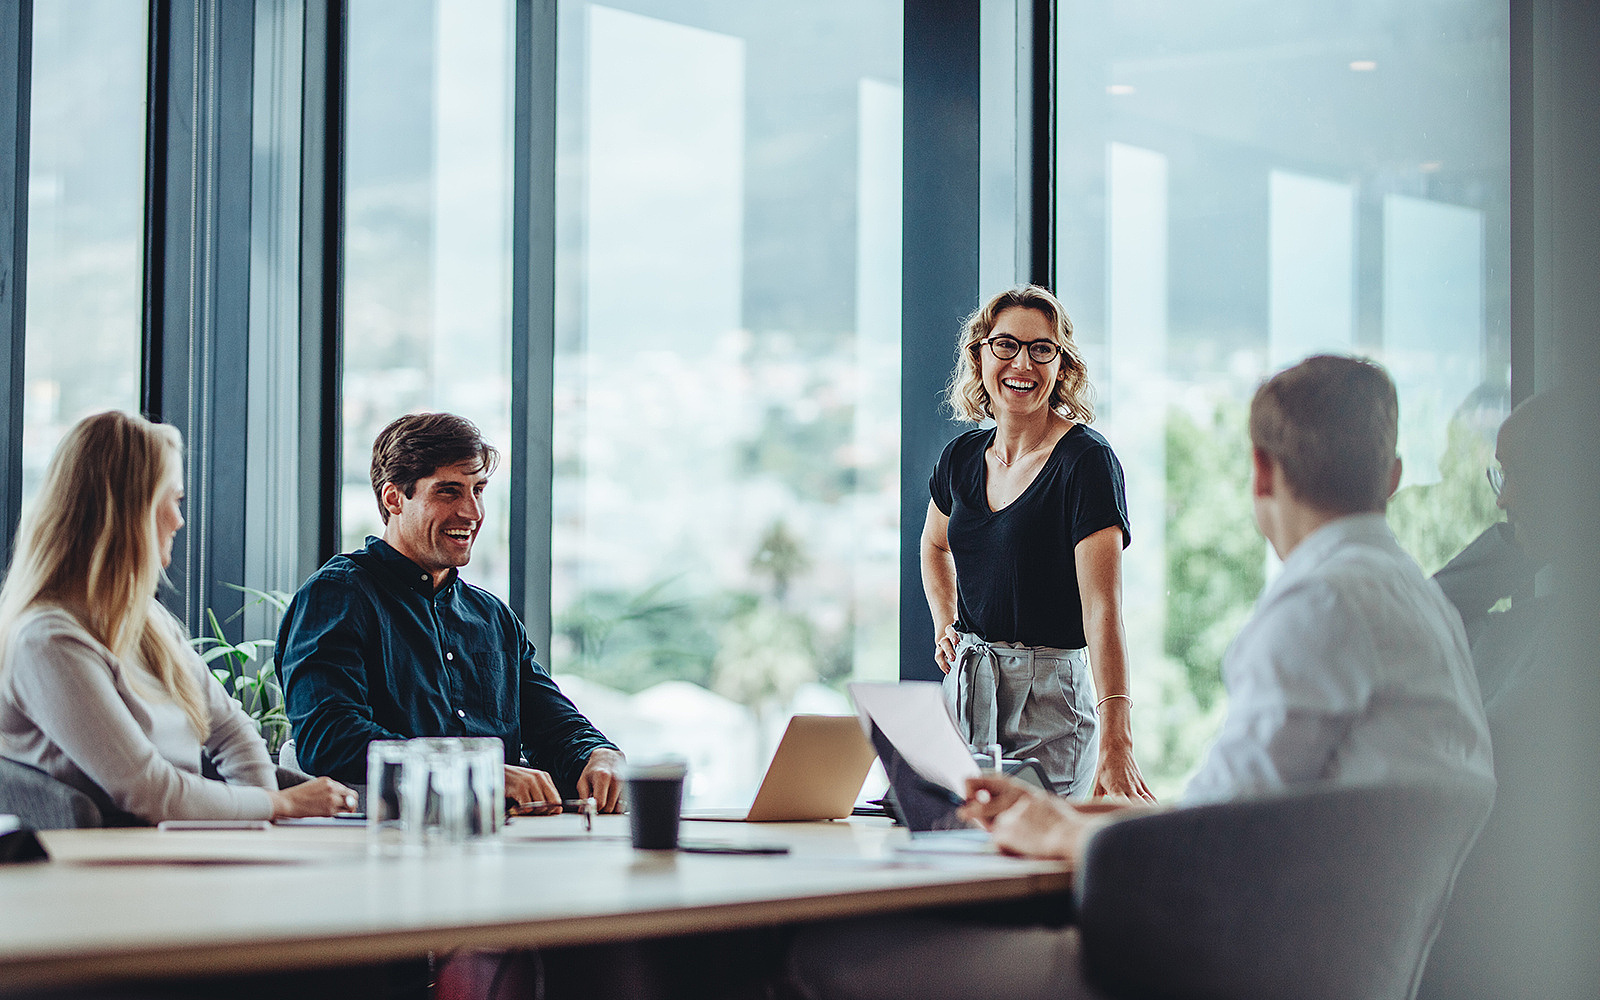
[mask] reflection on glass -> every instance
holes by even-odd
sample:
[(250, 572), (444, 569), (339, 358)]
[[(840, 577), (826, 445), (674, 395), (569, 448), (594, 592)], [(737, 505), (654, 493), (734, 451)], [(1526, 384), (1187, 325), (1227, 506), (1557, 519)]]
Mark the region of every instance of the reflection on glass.
[(1383, 200), (1383, 357), (1397, 380), (1404, 406), (1400, 450), (1409, 483), (1439, 483), (1450, 415), (1483, 380), (1484, 293), (1484, 212), (1476, 208), (1391, 193)]
[(1401, 393), (1401, 449), (1406, 476), (1389, 517), (1402, 542), (1430, 572), (1497, 516), (1482, 473), (1508, 398), (1509, 258), (1508, 40), (1505, 4), (1479, 0), (1434, 6), (1389, 2), (1350, 8), (1294, 0), (1268, 7), (1239, 0), (1197, 5), (1162, 0), (1137, 6), (1062, 0), (1059, 11), (1058, 290), (1077, 324), (1102, 403), (1100, 427), (1124, 461), (1133, 531), (1125, 584), (1140, 761), (1157, 794), (1175, 795), (1222, 717), (1220, 659), (1272, 568), (1251, 516), (1245, 419), (1249, 398), (1260, 378), (1313, 352), (1332, 351), (1371, 355), (1390, 368)]
[(506, 477), (510, 455), (510, 268), (512, 65), (510, 0), (354, 0), (349, 16), (344, 324), (342, 547), (359, 548), (368, 534), (383, 534), (369, 478), (371, 444), (381, 428), (400, 414), (423, 410), (448, 410), (473, 419), (502, 454), (501, 472), (487, 493), (485, 523), (464, 576), (504, 598), (508, 596), (510, 551)]
[(81, 416), (110, 407), (138, 409), (141, 338), (141, 253), (143, 225), (146, 47), (146, 6), (113, 0), (65, 0), (35, 6), (29, 172), (25, 403), (22, 462), (24, 504), (34, 495), (59, 437)]
[(794, 711), (849, 712), (845, 680), (897, 676), (901, 58), (900, 4), (884, 0), (759, 7), (736, 0), (702, 3), (636, 1), (605, 5), (568, 2), (559, 6), (558, 291), (553, 507), (553, 668), (582, 709), (632, 754), (671, 750), (689, 755), (691, 800), (731, 803), (751, 794), (787, 716)]
[(1353, 351), (1355, 294), (1354, 193), (1350, 185), (1274, 170), (1269, 175), (1269, 232), (1268, 255), (1269, 305), (1268, 369), (1277, 370), (1316, 352)]

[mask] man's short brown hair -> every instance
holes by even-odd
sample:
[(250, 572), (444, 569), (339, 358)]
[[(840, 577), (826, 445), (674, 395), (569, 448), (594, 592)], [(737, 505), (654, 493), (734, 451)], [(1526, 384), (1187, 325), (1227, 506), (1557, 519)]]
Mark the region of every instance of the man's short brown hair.
[(499, 461), (499, 451), (484, 440), (477, 426), (464, 417), (447, 413), (413, 413), (396, 418), (379, 433), (373, 445), (371, 468), (371, 481), (383, 521), (387, 523), (390, 515), (383, 502), (382, 493), (385, 483), (395, 483), (407, 498), (413, 497), (417, 481), (433, 474), (439, 468), (475, 460), (484, 475), (492, 474)]
[(1295, 498), (1329, 513), (1384, 512), (1390, 492), (1390, 478), (1396, 456), (1398, 405), (1396, 389), (1384, 368), (1372, 361), (1350, 357), (1319, 354), (1274, 375), (1258, 389), (1251, 403), (1249, 423), (1251, 443), (1277, 461)]

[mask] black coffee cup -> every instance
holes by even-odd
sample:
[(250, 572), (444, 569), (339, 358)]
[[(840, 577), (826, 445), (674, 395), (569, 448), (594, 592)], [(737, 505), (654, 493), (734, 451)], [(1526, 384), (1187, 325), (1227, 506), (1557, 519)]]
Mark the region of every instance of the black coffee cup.
[(687, 771), (686, 763), (681, 760), (663, 760), (636, 764), (630, 762), (624, 766), (623, 775), (626, 784), (633, 848), (643, 850), (675, 850), (677, 846), (683, 786)]

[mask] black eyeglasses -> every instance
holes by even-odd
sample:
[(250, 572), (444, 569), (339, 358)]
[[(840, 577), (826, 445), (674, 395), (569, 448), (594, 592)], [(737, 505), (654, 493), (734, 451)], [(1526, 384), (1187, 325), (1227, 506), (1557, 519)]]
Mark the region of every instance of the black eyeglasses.
[(978, 341), (979, 345), (987, 344), (997, 360), (1010, 360), (1016, 357), (1022, 348), (1026, 346), (1031, 361), (1040, 364), (1047, 364), (1055, 360), (1064, 350), (1055, 340), (1041, 339), (1024, 343), (1010, 336), (997, 336)]
[(1499, 497), (1504, 487), (1505, 476), (1502, 468), (1497, 465), (1487, 467), (1486, 472), (1487, 478), (1495, 497)]

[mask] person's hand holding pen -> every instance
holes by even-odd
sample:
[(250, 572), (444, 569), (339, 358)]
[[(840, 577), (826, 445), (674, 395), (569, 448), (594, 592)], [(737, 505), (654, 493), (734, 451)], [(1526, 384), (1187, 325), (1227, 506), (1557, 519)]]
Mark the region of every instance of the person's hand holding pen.
[(507, 799), (519, 806), (524, 803), (531, 804), (528, 812), (514, 812), (513, 815), (547, 815), (561, 812), (562, 797), (550, 775), (544, 771), (508, 764), (505, 768), (505, 792)]
[(621, 771), (625, 761), (624, 755), (618, 750), (601, 747), (592, 751), (576, 782), (576, 793), (581, 798), (592, 798), (596, 801), (598, 811), (604, 813), (616, 813), (622, 810), (622, 785)]
[(998, 846), (1007, 853), (1044, 858), (1074, 859), (1085, 819), (1064, 799), (1049, 795), (1015, 779), (999, 775), (986, 775), (967, 779), (967, 802), (960, 810), (961, 817), (978, 823), (991, 834)]
[(1122, 817), (1156, 810), (1156, 808), (1109, 802), (1074, 802), (1044, 792), (1014, 778), (991, 774), (967, 779), (967, 800), (959, 812), (961, 818), (976, 822), (989, 832), (999, 847), (1008, 854), (1077, 861), (1089, 835), (1107, 823)]

